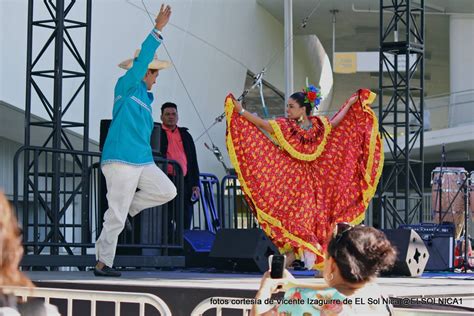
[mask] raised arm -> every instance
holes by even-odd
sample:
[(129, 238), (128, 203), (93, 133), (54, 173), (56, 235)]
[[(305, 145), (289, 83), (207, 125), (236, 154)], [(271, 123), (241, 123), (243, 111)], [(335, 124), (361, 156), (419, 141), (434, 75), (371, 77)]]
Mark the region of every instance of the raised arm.
[(249, 112), (242, 108), (242, 106), (237, 100), (233, 99), (234, 106), (234, 110), (246, 119), (258, 127), (266, 131), (271, 134), (273, 134), (274, 133), (273, 129), (269, 123), (269, 122)]
[(358, 93), (353, 95), (352, 94), (351, 98), (344, 103), (341, 110), (331, 119), (331, 125), (334, 127), (336, 127), (342, 120), (347, 113), (350, 108), (358, 99)]
[(144, 77), (148, 69), (148, 65), (153, 59), (156, 50), (160, 45), (163, 39), (161, 32), (168, 22), (171, 15), (171, 6), (165, 6), (162, 3), (160, 11), (155, 20), (155, 28), (151, 31), (142, 44), (140, 52), (133, 62), (132, 66), (121, 79), (122, 89), (126, 91), (140, 82)]

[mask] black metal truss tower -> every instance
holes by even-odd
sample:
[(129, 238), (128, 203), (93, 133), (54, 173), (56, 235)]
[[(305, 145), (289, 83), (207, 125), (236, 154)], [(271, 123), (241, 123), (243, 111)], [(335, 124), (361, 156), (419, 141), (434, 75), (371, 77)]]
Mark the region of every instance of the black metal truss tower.
[[(23, 210), (18, 217), (22, 217), (24, 241), (26, 248), (25, 258), (31, 255), (58, 255), (63, 251), (67, 254), (74, 254), (74, 243), (85, 243), (91, 234), (82, 228), (88, 227), (89, 175), (93, 155), (89, 154), (89, 99), (91, 24), (91, 0), (46, 0), (42, 1), (28, 0), (28, 27), (26, 77), (25, 124), (24, 146), (18, 151), (15, 160), (22, 154), (24, 159), (23, 170), (19, 166), (14, 172), (23, 174), (22, 192), (15, 184), (15, 205)], [(48, 119), (39, 121), (33, 117), (32, 112), (38, 113)], [(82, 140), (71, 132), (82, 134)]]
[(383, 228), (395, 228), (402, 223), (413, 223), (421, 221), (423, 208), (423, 114), (424, 80), (424, 0), (415, 2), (410, 0), (380, 0), (380, 35), (379, 68), (379, 117), (380, 129), (385, 145), (389, 150), (385, 157), (384, 171), (379, 186), (378, 196), (380, 211), (379, 226)]

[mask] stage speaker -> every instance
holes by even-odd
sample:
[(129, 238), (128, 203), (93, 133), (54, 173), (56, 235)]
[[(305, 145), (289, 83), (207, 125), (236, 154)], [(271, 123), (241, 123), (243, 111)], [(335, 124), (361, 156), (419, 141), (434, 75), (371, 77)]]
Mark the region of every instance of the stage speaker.
[(397, 259), (393, 268), (384, 274), (391, 275), (419, 276), (423, 273), (429, 258), (429, 253), (421, 237), (412, 229), (385, 229), (383, 231), (392, 244), (397, 250)]
[(179, 255), (185, 255), (185, 267), (210, 267), (211, 263), (209, 260), (209, 255), (216, 236), (215, 234), (209, 231), (205, 230), (185, 230), (183, 236), (184, 240), (184, 244), (183, 251)]
[[(155, 156), (163, 156), (160, 149), (161, 139), (162, 128), (160, 123), (154, 123), (154, 127), (151, 136), (150, 140), (150, 144), (152, 149), (152, 154)], [(105, 120), (101, 120), (100, 125), (100, 129), (99, 150), (102, 152), (105, 142), (112, 120), (107, 119)]]
[(453, 223), (449, 222), (442, 223), (444, 224), (426, 223), (401, 225), (400, 228), (405, 229), (412, 229), (416, 231), (424, 242), (425, 245), (429, 253), (429, 258), (425, 270), (430, 271), (437, 271), (450, 270), (454, 268), (454, 243), (455, 227)]
[(272, 243), (261, 229), (222, 229), (217, 232), (216, 237), (209, 256), (215, 268), (219, 269), (246, 272), (264, 272), (268, 270), (268, 256), (279, 253), (277, 247)]
[(199, 253), (209, 253), (211, 250), (213, 244), (216, 237), (214, 233), (206, 230), (185, 230), (184, 235), (185, 247), (189, 247), (193, 251)]

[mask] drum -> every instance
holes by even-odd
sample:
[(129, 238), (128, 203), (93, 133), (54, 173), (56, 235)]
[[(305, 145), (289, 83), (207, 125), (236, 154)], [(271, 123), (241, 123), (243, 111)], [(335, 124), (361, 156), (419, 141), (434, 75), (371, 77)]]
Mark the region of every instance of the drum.
[[(456, 167), (443, 168), (441, 173), (441, 168), (439, 167), (433, 170), (431, 175), (432, 195), (431, 201), (433, 213), (433, 220), (435, 223), (444, 222), (452, 222), (455, 226), (455, 238), (458, 239), (461, 235), (464, 225), (464, 197), (465, 191), (463, 186), (468, 175), (467, 171), (463, 168), (454, 168)], [(440, 195), (441, 197), (441, 204), (440, 201)]]

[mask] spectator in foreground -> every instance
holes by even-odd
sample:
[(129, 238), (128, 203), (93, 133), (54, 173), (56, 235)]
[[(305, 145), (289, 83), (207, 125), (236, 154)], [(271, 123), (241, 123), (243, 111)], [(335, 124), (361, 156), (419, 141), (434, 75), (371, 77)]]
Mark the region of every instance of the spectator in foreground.
[[(283, 279), (271, 279), (269, 271), (264, 274), (256, 298), (262, 302), (270, 298), (272, 294), (281, 291), (285, 291), (285, 299), (295, 301), (300, 300), (298, 304), (285, 304), (278, 306), (263, 304), (253, 306), (251, 315), (336, 315), (340, 314), (347, 315), (393, 315), (393, 307), (383, 295), (379, 287), (374, 283), (379, 272), (388, 269), (394, 264), (396, 257), (396, 251), (383, 233), (375, 228), (362, 226), (355, 226), (345, 223), (337, 223), (333, 236), (329, 243), (323, 270), (323, 275), (326, 285), (300, 284), (286, 269)], [(362, 299), (365, 304), (361, 304)], [(371, 305), (369, 299), (373, 302)]]
[(44, 303), (43, 301), (34, 299), (27, 302), (22, 302), (8, 290), (8, 287), (27, 287), (31, 288), (34, 295), (33, 284), (19, 269), (19, 264), (23, 254), (23, 248), (21, 242), (21, 235), (17, 221), (9, 204), (4, 194), (0, 192), (0, 316), (17, 316), (21, 315), (34, 316), (53, 316), (60, 315), (56, 307), (52, 305)]

